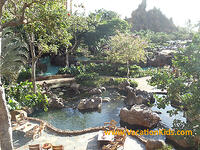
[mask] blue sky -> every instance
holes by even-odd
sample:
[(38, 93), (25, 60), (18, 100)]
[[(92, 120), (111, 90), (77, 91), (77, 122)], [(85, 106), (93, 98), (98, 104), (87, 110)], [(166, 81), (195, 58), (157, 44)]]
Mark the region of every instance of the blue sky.
[[(147, 10), (154, 8), (152, 7), (160, 8), (160, 9), (168, 18), (172, 17), (175, 24), (181, 26), (185, 26), (187, 20), (191, 18), (192, 23), (197, 23), (200, 19), (200, 0), (147, 0)], [(132, 11), (135, 10), (142, 1), (143, 0), (74, 0), (79, 3), (83, 3), (86, 8), (87, 13), (95, 10), (98, 9), (104, 8), (105, 9), (114, 11), (120, 14), (123, 19), (125, 16), (130, 17)]]

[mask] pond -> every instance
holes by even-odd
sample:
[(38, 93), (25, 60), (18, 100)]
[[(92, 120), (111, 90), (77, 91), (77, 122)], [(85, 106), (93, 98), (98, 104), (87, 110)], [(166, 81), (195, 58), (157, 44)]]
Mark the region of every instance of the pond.
[[(124, 107), (125, 106), (124, 101), (116, 90), (112, 89), (108, 90), (102, 94), (102, 97), (110, 97), (111, 101), (107, 103), (103, 103), (101, 111), (95, 111), (82, 113), (77, 109), (72, 108), (71, 105), (75, 103), (77, 104), (79, 100), (76, 100), (68, 104), (69, 107), (58, 110), (51, 110), (47, 112), (43, 112), (34, 114), (33, 116), (47, 121), (53, 125), (54, 126), (60, 129), (66, 130), (70, 129), (71, 130), (79, 130), (87, 128), (99, 126), (103, 126), (104, 122), (108, 122), (113, 119), (117, 121), (119, 126), (120, 116), (119, 118), (120, 110), (120, 109)], [(173, 124), (173, 120), (175, 119), (179, 119), (183, 121), (186, 121), (184, 117), (182, 112), (179, 112), (176, 116), (170, 117), (167, 111), (174, 109), (173, 107), (169, 106), (168, 106), (164, 109), (159, 109), (155, 106), (153, 106), (152, 109), (154, 111), (158, 111), (162, 113), (160, 114), (161, 120), (161, 124), (168, 128), (171, 128)]]
[[(33, 115), (33, 116), (47, 121), (57, 128), (65, 130), (67, 129), (74, 130), (81, 130), (87, 128), (99, 126), (103, 126), (105, 122), (109, 122), (113, 119), (117, 121), (119, 126), (119, 122), (120, 118), (119, 117), (120, 109), (124, 107), (125, 105), (123, 101), (123, 99), (118, 99), (119, 95), (116, 91), (112, 90), (111, 90), (104, 92), (101, 97), (110, 97), (111, 101), (107, 103), (103, 103), (101, 111), (94, 111), (82, 113), (78, 109), (70, 108), (65, 108), (58, 110), (53, 110), (51, 111), (38, 113)], [(76, 100), (76, 101), (72, 103), (76, 103), (80, 100)], [(68, 105), (71, 106), (70, 102)]]
[(50, 58), (51, 57), (43, 57), (45, 58), (41, 58), (39, 61), (43, 64), (46, 64), (47, 66), (47, 71), (44, 73), (39, 74), (39, 76), (47, 76), (56, 75), (61, 67), (59, 66), (55, 66), (51, 65)]

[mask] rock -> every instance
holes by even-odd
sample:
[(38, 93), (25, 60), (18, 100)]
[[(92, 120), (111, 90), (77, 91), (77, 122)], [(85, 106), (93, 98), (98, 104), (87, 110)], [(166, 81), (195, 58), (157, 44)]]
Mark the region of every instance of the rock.
[(162, 114), (162, 112), (160, 111), (152, 111), (155, 112), (157, 114)]
[(103, 92), (107, 90), (105, 89), (107, 88), (103, 87), (98, 88)]
[(78, 109), (81, 110), (93, 109), (97, 109), (101, 108), (102, 102), (102, 98), (100, 97), (93, 97), (95, 98), (87, 99), (82, 99), (78, 105)]
[(59, 66), (63, 66), (62, 67), (66, 66), (66, 60), (65, 62), (66, 58), (64, 55), (54, 55), (52, 56), (51, 57), (51, 61), (50, 59), (51, 65)]
[(108, 97), (106, 97), (102, 99), (102, 102), (109, 102), (111, 99)]
[(147, 104), (148, 103), (150, 102), (151, 104), (155, 102), (155, 97), (154, 99), (153, 93), (152, 93), (145, 91), (140, 90), (136, 90), (136, 95), (141, 95), (146, 99), (148, 100)]
[(98, 94), (102, 94), (102, 90), (99, 88), (95, 88), (91, 90), (90, 89), (89, 94), (94, 95)]
[(49, 108), (59, 109), (60, 108), (64, 108), (64, 104), (63, 99), (59, 98), (54, 94), (50, 100), (49, 101)]
[(80, 94), (79, 88), (80, 90), (80, 84), (78, 84), (74, 82), (70, 85), (70, 89), (71, 88), (78, 94)]
[(166, 65), (171, 65), (172, 61), (172, 59), (174, 51), (172, 50), (163, 50), (157, 54), (155, 58), (148, 61), (148, 65), (150, 66), (157, 67), (162, 67)]
[(195, 145), (191, 145), (191, 143), (187, 142), (186, 138), (183, 137), (182, 139), (178, 138), (175, 137), (177, 136), (170, 135), (166, 135), (166, 139), (169, 141), (170, 141), (179, 146), (185, 149), (189, 149)]
[(33, 108), (30, 108), (26, 106), (27, 107), (23, 107), (22, 110), (24, 110), (27, 114), (31, 114), (35, 111), (34, 110)]
[(128, 85), (125, 89), (127, 93), (127, 97), (126, 102), (127, 105), (131, 106), (135, 104), (139, 104), (138, 105), (142, 104), (149, 105), (147, 104), (151, 103), (155, 102), (155, 100), (152, 93), (149, 93), (145, 91), (141, 91), (139, 90), (135, 91), (135, 89), (129, 86)]
[(65, 94), (63, 92), (58, 92), (60, 93), (57, 95), (61, 96)]
[(164, 141), (160, 141), (159, 139), (159, 141), (155, 140), (148, 140), (146, 143), (146, 150), (154, 150), (163, 148), (165, 145)]
[(26, 111), (22, 110), (12, 110), (14, 111), (10, 111), (11, 119), (11, 121), (18, 121), (24, 118), (25, 117), (27, 117), (27, 115)]
[(143, 105), (136, 105), (132, 106), (130, 110), (129, 110), (126, 108), (122, 108), (120, 111), (120, 120), (124, 122), (130, 124), (128, 125), (141, 126), (147, 128), (152, 128), (158, 124), (160, 120), (160, 117), (155, 113), (148, 107), (142, 104)]
[(126, 87), (129, 86), (130, 86), (130, 82), (127, 80), (125, 80), (125, 81), (120, 84), (119, 83), (118, 89), (122, 90), (126, 90)]

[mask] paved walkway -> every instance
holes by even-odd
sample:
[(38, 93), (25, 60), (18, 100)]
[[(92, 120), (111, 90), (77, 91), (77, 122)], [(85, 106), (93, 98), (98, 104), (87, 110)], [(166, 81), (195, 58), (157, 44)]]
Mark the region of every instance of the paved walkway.
[[(38, 144), (51, 143), (54, 145), (63, 145), (65, 150), (99, 150), (98, 146), (97, 139), (98, 132), (95, 132), (81, 135), (77, 136), (60, 136), (54, 135), (44, 132), (42, 136), (37, 139), (33, 140), (31, 140), (23, 145), (22, 147), (22, 145), (15, 150), (28, 150), (28, 145), (33, 144)], [(133, 137), (128, 136), (125, 142), (124, 146), (124, 150), (145, 150), (144, 145), (138, 141), (138, 140)]]
[(146, 77), (136, 78), (133, 79), (138, 83), (138, 85), (137, 89), (144, 90), (148, 92), (157, 93), (166, 93), (166, 91), (162, 91), (158, 89), (157, 88), (152, 86), (148, 84), (148, 80), (152, 78), (149, 76)]
[(61, 78), (57, 79), (53, 79), (40, 81), (36, 81), (37, 84), (42, 85), (45, 81), (49, 87), (53, 88), (57, 88), (63, 86), (71, 86), (69, 85), (73, 82), (75, 82), (75, 78)]

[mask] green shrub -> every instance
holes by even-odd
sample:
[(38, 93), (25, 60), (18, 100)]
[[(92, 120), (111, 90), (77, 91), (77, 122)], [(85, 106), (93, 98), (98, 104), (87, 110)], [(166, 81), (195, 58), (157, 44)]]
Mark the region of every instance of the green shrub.
[(58, 72), (58, 74), (70, 74), (74, 76), (81, 74), (83, 72), (85, 72), (85, 66), (84, 65), (76, 66), (72, 65), (74, 66), (68, 67), (60, 68)]
[(17, 80), (18, 83), (22, 82), (20, 81), (24, 81), (30, 79), (31, 79), (31, 68), (23, 68), (19, 74)]
[(11, 110), (19, 109), (26, 106), (31, 108), (35, 108), (47, 110), (48, 101), (46, 95), (42, 94), (40, 85), (37, 88), (37, 92), (35, 95), (32, 91), (32, 87), (33, 88), (32, 82), (24, 81), (26, 82), (15, 83), (14, 85), (6, 86), (5, 88), (6, 98), (8, 102), (8, 104)]
[(112, 78), (114, 79), (113, 82), (110, 82), (110, 80), (105, 80), (107, 81), (103, 83), (106, 85), (116, 85), (117, 86), (128, 80), (130, 82), (130, 86), (134, 88), (136, 88), (138, 85), (138, 83), (132, 79), (122, 78)]
[(92, 80), (93, 81), (99, 77), (99, 74), (98, 74), (94, 72), (95, 73), (82, 73), (78, 75), (75, 77), (76, 81), (80, 83), (80, 82), (88, 80)]

